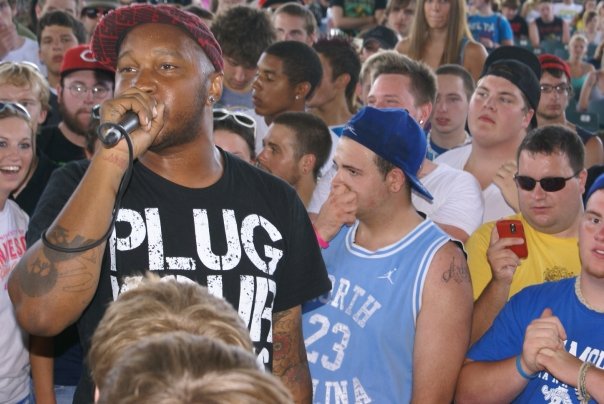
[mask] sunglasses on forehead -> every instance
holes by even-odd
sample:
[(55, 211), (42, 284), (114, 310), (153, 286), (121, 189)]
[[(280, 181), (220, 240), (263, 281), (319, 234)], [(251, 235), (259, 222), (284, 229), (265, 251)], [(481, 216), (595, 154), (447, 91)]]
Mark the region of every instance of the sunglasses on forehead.
[(256, 124), (255, 120), (250, 116), (244, 113), (231, 111), (223, 108), (213, 109), (213, 119), (216, 121), (221, 121), (226, 119), (231, 118), (237, 123), (245, 127), (250, 128), (255, 128)]
[(35, 64), (31, 62), (27, 61), (16, 62), (12, 61), (2, 61), (4, 62), (0, 62), (0, 66), (4, 66), (13, 65), (21, 67), (24, 67), (32, 69), (38, 72), (40, 72), (40, 71), (39, 67)]
[(17, 115), (27, 120), (27, 121), (31, 121), (31, 117), (29, 113), (26, 108), (22, 105), (18, 103), (4, 102), (0, 102), (0, 114), (7, 112), (10, 114)]
[(547, 177), (537, 180), (531, 177), (527, 176), (515, 175), (514, 179), (519, 188), (526, 191), (531, 191), (535, 188), (537, 183), (539, 183), (542, 189), (547, 192), (556, 192), (562, 190), (565, 186), (567, 181), (577, 176), (582, 170), (576, 171), (576, 173), (569, 177)]

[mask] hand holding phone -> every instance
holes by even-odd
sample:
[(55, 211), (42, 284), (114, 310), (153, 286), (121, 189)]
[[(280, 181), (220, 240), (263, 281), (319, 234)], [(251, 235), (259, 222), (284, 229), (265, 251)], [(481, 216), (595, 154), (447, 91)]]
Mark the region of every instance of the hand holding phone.
[(520, 258), (524, 259), (528, 257), (528, 252), (524, 230), (522, 222), (519, 220), (499, 220), (496, 224), (498, 234), (500, 238), (523, 238), (523, 244), (514, 245), (506, 247), (510, 249)]

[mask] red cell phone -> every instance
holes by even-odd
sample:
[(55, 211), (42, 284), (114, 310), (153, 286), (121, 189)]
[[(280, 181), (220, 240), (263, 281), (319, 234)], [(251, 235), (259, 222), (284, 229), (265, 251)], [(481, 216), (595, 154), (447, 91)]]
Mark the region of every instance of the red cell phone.
[(522, 238), (524, 241), (524, 243), (519, 245), (515, 245), (507, 247), (513, 251), (519, 258), (526, 258), (528, 255), (526, 240), (522, 223), (520, 220), (499, 220), (496, 224), (498, 233), (500, 238)]

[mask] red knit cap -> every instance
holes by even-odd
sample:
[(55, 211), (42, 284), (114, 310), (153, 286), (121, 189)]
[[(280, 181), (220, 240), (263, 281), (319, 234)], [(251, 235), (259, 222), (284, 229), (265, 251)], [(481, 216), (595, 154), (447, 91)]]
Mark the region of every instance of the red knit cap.
[(197, 16), (172, 6), (165, 5), (135, 4), (130, 6), (117, 8), (104, 16), (98, 24), (93, 34), (91, 42), (94, 55), (102, 63), (115, 68), (120, 45), (129, 30), (138, 25), (149, 23), (167, 24), (180, 27), (194, 39), (206, 54), (216, 71), (222, 71), (223, 67), (222, 50), (211, 32), (202, 20)]
[(106, 71), (112, 74), (114, 73), (114, 69), (98, 62), (95, 58), (91, 50), (89, 45), (85, 44), (86, 45), (81, 45), (68, 49), (64, 55), (60, 70), (62, 76), (70, 72), (78, 70), (99, 70)]
[(568, 81), (570, 81), (571, 77), (569, 65), (563, 60), (557, 56), (550, 54), (541, 54), (538, 58), (540, 62), (542, 70), (552, 69), (556, 70), (563, 71), (566, 76)]

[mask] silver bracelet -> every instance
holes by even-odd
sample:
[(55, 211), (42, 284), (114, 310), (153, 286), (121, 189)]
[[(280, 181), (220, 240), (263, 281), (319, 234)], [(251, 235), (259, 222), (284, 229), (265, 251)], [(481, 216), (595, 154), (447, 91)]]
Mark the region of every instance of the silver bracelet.
[(579, 371), (577, 387), (577, 395), (579, 400), (582, 404), (586, 404), (590, 401), (591, 397), (587, 391), (586, 386), (586, 374), (588, 369), (594, 365), (588, 361), (582, 363)]

